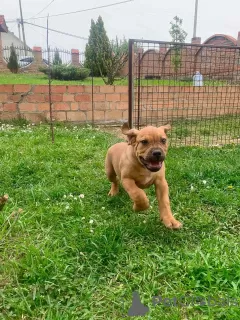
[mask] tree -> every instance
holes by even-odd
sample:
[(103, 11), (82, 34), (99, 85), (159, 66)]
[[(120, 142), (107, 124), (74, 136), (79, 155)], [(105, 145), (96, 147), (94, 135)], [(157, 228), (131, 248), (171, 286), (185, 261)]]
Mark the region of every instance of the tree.
[[(184, 43), (187, 36), (187, 34), (185, 30), (182, 27), (183, 20), (181, 19), (177, 16), (176, 16), (172, 19), (175, 21), (171, 21), (170, 24), (171, 26), (169, 32), (172, 38), (172, 42), (177, 43)], [(181, 66), (181, 45), (174, 45), (173, 49), (174, 51), (173, 55), (171, 60), (174, 68), (174, 72), (177, 74), (178, 71)]]
[(59, 53), (59, 50), (56, 48), (55, 50), (53, 62), (53, 65), (62, 65), (62, 60)]
[(13, 73), (18, 73), (19, 67), (17, 55), (14, 47), (13, 44), (12, 44), (10, 48), (10, 55), (9, 60), (7, 66), (9, 70)]
[(110, 41), (107, 35), (102, 18), (100, 15), (96, 23), (92, 19), (91, 21), (90, 36), (89, 34), (88, 44), (86, 45), (85, 56), (85, 67), (92, 71), (92, 75), (97, 76), (101, 76), (105, 83), (106, 84), (112, 85), (120, 71), (126, 63), (128, 59), (128, 41), (124, 38), (121, 42), (118, 39)]
[(105, 29), (103, 20), (102, 20), (101, 16), (99, 16), (96, 23), (92, 20), (91, 19), (91, 24), (90, 33), (87, 45), (86, 44), (85, 55), (85, 67), (91, 70), (93, 75), (96, 76), (101, 76), (100, 70), (100, 68), (102, 73), (105, 77), (106, 73), (106, 70), (102, 62), (103, 60), (108, 58), (110, 41), (109, 40)]
[[(120, 42), (116, 36), (116, 40), (112, 40), (109, 44), (108, 49), (107, 47), (108, 52), (105, 57), (103, 55), (103, 59), (99, 65), (99, 68), (101, 76), (106, 85), (113, 85), (116, 78), (128, 60), (128, 44), (125, 38), (121, 41), (120, 39)], [(106, 70), (106, 75), (105, 77), (101, 69), (101, 66), (103, 66), (103, 70)]]

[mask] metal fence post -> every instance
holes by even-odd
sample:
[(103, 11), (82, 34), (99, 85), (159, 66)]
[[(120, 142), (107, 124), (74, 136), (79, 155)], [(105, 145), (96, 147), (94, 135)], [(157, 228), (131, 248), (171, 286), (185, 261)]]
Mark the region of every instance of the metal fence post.
[(128, 86), (128, 105), (129, 103), (128, 110), (128, 123), (130, 128), (132, 128), (133, 123), (132, 119), (134, 103), (134, 74), (133, 70), (134, 58), (134, 41), (131, 39), (129, 39), (129, 51), (128, 49), (129, 55), (129, 67)]

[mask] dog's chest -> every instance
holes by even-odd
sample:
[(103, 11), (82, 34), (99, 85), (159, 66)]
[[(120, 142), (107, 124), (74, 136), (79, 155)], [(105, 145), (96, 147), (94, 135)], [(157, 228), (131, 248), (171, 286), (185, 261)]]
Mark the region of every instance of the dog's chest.
[(147, 188), (152, 185), (154, 181), (154, 177), (152, 175), (146, 176), (145, 174), (141, 174), (141, 172), (135, 180), (136, 185), (140, 188), (143, 188), (141, 189)]

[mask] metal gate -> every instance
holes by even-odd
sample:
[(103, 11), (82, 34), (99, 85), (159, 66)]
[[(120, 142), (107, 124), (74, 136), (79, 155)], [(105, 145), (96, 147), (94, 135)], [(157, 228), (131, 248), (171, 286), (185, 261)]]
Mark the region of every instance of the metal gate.
[(129, 123), (131, 127), (140, 128), (147, 125), (154, 125), (158, 126), (168, 123), (172, 124), (171, 141), (172, 145), (214, 145), (234, 143), (240, 143), (240, 47), (234, 46), (185, 44), (158, 41), (136, 40), (130, 39), (129, 44)]

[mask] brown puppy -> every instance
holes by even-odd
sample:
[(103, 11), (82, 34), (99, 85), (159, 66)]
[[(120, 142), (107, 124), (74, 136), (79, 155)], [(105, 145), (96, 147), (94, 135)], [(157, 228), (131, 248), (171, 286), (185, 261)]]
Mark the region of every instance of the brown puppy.
[(106, 173), (108, 178), (111, 182), (110, 196), (116, 195), (119, 191), (118, 179), (121, 180), (123, 186), (129, 195), (133, 202), (133, 209), (136, 211), (141, 211), (149, 208), (149, 201), (145, 193), (142, 189), (147, 188), (154, 183), (160, 213), (160, 217), (166, 227), (177, 229), (181, 227), (181, 223), (174, 218), (171, 211), (168, 192), (168, 185), (165, 176), (165, 166), (164, 162), (167, 152), (167, 131), (171, 129), (171, 125), (162, 126), (158, 128), (150, 126), (144, 128), (140, 130), (133, 129), (129, 130), (128, 124), (124, 124), (122, 128), (123, 134), (127, 135), (128, 143), (124, 142), (116, 144), (109, 148), (105, 162)]

